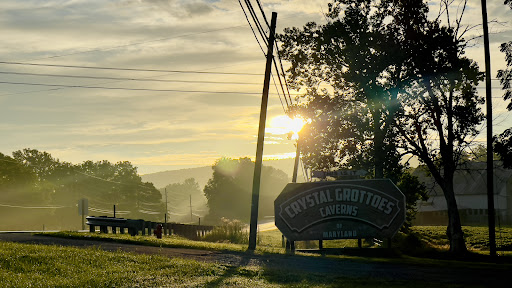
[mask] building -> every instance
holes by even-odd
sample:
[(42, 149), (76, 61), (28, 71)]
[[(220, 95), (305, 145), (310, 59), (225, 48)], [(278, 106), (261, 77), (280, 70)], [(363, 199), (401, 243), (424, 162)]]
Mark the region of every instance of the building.
[[(462, 225), (488, 225), (487, 178), (486, 162), (470, 162), (460, 167), (461, 168), (455, 173), (454, 180), (454, 188), (458, 207)], [(425, 184), (429, 192), (429, 199), (426, 201), (419, 201), (417, 205), (418, 213), (414, 222), (415, 225), (447, 225), (448, 221), (447, 208), (446, 202), (441, 188), (437, 185), (432, 177), (428, 175), (424, 168), (419, 167), (414, 171), (414, 175), (418, 176), (420, 181)], [(512, 170), (503, 168), (500, 161), (494, 161), (494, 201), (496, 220), (496, 225), (512, 225)]]

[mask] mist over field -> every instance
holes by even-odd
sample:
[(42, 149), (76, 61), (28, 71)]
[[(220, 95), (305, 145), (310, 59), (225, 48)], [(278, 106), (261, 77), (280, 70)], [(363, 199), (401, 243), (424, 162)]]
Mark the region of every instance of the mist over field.
[[(233, 219), (247, 219), (250, 204), (248, 200), (252, 190), (253, 162), (249, 161), (242, 167), (235, 166), (229, 171), (221, 170), (234, 181), (227, 189), (235, 194), (214, 198), (222, 205), (210, 204), (214, 210), (216, 217), (209, 217), (210, 209), (204, 189), (212, 181), (225, 181), (214, 179), (214, 169), (210, 166), (139, 175), (136, 167), (129, 162), (110, 163), (109, 161), (85, 161), (79, 164), (74, 164), (55, 158), (49, 153), (32, 149), (14, 151), (11, 156), (0, 154), (0, 217), (5, 220), (0, 223), (0, 231), (43, 230), (82, 230), (82, 217), (79, 213), (78, 202), (82, 199), (88, 199), (88, 215), (113, 217), (115, 204), (116, 217), (161, 222), (165, 221), (165, 210), (167, 205), (167, 222), (196, 223), (200, 221), (214, 223), (222, 217), (229, 217)], [(273, 201), (288, 181), (288, 176), (282, 171), (268, 167), (266, 163), (263, 182), (275, 183), (270, 185), (262, 184), (261, 201), (262, 216), (273, 216)], [(285, 167), (294, 160), (273, 161)], [(274, 175), (279, 175), (279, 182), (272, 181)], [(233, 211), (242, 209), (240, 213)], [(243, 195), (239, 199), (236, 195)], [(228, 160), (234, 162), (238, 160)]]

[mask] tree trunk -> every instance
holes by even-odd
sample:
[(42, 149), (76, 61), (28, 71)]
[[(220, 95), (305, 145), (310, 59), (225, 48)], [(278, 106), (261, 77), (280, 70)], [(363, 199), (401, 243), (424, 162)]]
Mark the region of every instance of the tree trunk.
[(443, 190), (447, 205), (449, 222), (448, 221), (447, 234), (450, 244), (450, 252), (456, 255), (461, 255), (466, 253), (467, 251), (465, 244), (465, 241), (463, 237), (463, 232), (461, 226), (461, 222), (457, 205), (453, 185), (453, 177), (447, 177), (445, 180), (445, 185), (442, 185)]
[(380, 126), (380, 112), (373, 112), (374, 130), (374, 167), (375, 179), (380, 179), (384, 177), (384, 163), (385, 155), (383, 147), (384, 147), (384, 134)]

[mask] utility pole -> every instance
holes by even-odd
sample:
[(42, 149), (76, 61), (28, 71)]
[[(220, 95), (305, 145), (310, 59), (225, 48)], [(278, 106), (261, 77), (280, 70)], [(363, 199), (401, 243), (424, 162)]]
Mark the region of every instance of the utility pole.
[(495, 229), (495, 219), (494, 196), (494, 190), (493, 147), (492, 110), (491, 76), (490, 52), (489, 45), (488, 22), (487, 17), (486, 0), (481, 0), (484, 38), (485, 67), (486, 83), (486, 105), (487, 113), (486, 117), (487, 123), (487, 186), (488, 214), (489, 241), (490, 253), (491, 256), (496, 256)]
[(299, 144), (299, 140), (297, 138), (296, 147), (296, 153), (294, 165), (294, 168), (292, 176), (292, 183), (296, 183), (297, 181), (298, 168), (299, 164), (300, 156)]
[[(168, 189), (164, 188), (165, 194), (166, 204), (166, 208), (164, 216), (165, 230), (167, 229), (167, 221), (168, 205), (168, 197), (167, 190)], [(165, 233), (167, 236), (166, 232)]]
[(250, 225), (249, 242), (248, 250), (255, 250), (257, 237), (257, 227), (259, 199), (261, 172), (264, 140), (267, 108), (270, 79), (273, 57), (273, 53), (275, 38), (275, 32), (277, 17), (277, 13), (272, 11), (272, 16), (268, 42), (268, 48), (266, 58), (266, 66), (260, 113), (258, 136), (253, 182)]
[[(296, 154), (294, 164), (294, 168), (292, 176), (292, 183), (296, 183), (297, 181), (298, 167), (299, 166), (300, 154), (299, 139), (297, 139), (296, 144)], [(295, 250), (295, 245), (294, 241), (289, 241), (287, 238), (286, 243), (286, 249), (290, 249), (290, 251), (294, 252)], [(322, 247), (323, 243), (321, 239), (319, 242), (319, 247)]]
[(189, 195), (190, 197), (190, 215), (191, 223), (193, 220), (192, 205), (191, 199), (191, 195)]

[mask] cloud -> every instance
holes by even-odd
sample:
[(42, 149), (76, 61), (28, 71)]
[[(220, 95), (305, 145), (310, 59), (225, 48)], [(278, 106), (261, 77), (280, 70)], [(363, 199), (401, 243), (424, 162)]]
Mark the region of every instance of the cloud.
[[(257, 83), (252, 85), (164, 82), (116, 81), (105, 79), (77, 79), (49, 77), (2, 75), (3, 81), (130, 88), (208, 91), (254, 92), (256, 95), (234, 94), (139, 91), (67, 88), (48, 88), (1, 84), (0, 97), (0, 132), (3, 136), (0, 149), (4, 154), (27, 147), (48, 151), (64, 161), (80, 162), (87, 159), (118, 161), (123, 160), (138, 161), (147, 167), (161, 165), (172, 167), (202, 165), (202, 157), (208, 161), (219, 156), (238, 157), (253, 155), (258, 128), (263, 76), (175, 73), (77, 69), (50, 67), (36, 67), (0, 64), (0, 71), (134, 78)], [(173, 70), (264, 73), (265, 60), (236, 0), (121, 0), (111, 1), (97, 0), (49, 1), (33, 0), (20, 1), (6, 0), (0, 2), (0, 31), (3, 37), (0, 52), (1, 60), (70, 65)], [(309, 21), (324, 22), (321, 11), (327, 11), (327, 1), (283, 0), (262, 1), (268, 18), (273, 10), (278, 12), (278, 32), (285, 27), (302, 26)], [(294, 155), (293, 143), (267, 133), (266, 142), (265, 155)], [(267, 119), (285, 113), (272, 86)], [(511, 10), (489, 2), (489, 18), (510, 16)], [(498, 69), (503, 62), (502, 54), (493, 50), (493, 64), (492, 69)], [(503, 27), (504, 32), (491, 37), (496, 44), (509, 36), (508, 26)], [(467, 13), (480, 22), (479, 5), (474, 4), (475, 8)], [(481, 47), (467, 52), (480, 62)]]
[(140, 3), (148, 5), (158, 10), (165, 11), (171, 15), (178, 18), (185, 18), (190, 17), (203, 16), (209, 14), (214, 10), (214, 6), (210, 3), (204, 1), (198, 0), (141, 0), (137, 1), (127, 1), (133, 4)]

